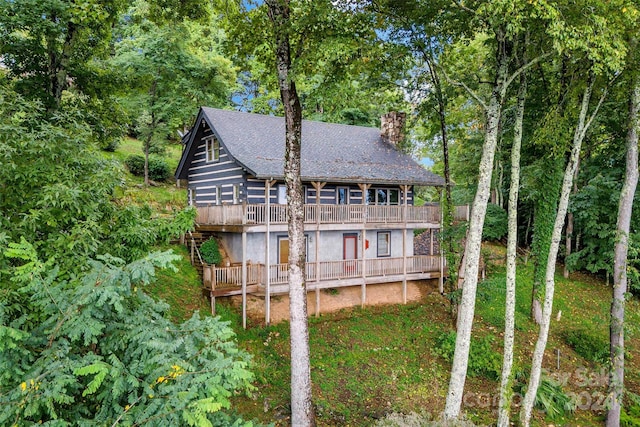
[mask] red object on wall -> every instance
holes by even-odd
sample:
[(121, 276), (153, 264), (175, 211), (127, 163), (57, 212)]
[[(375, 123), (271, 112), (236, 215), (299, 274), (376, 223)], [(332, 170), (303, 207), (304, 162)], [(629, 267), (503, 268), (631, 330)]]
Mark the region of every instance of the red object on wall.
[(369, 247), (369, 240), (367, 239), (365, 239), (365, 249), (368, 249)]

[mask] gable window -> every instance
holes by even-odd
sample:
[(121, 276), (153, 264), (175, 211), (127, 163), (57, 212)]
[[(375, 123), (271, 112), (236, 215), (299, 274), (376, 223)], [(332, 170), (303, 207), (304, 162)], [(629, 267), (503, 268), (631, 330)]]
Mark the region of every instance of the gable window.
[(337, 187), (336, 192), (336, 198), (337, 204), (344, 205), (349, 203), (349, 188), (347, 187)]
[(366, 204), (377, 205), (400, 205), (400, 194), (399, 189), (389, 188), (376, 188), (374, 189), (368, 189), (366, 196)]
[(391, 250), (390, 245), (391, 247), (390, 234), (392, 234), (388, 231), (377, 232), (377, 257), (389, 257), (391, 254)]
[(206, 146), (206, 162), (215, 162), (219, 161), (220, 153), (220, 146), (219, 142), (216, 137), (212, 137), (205, 140)]

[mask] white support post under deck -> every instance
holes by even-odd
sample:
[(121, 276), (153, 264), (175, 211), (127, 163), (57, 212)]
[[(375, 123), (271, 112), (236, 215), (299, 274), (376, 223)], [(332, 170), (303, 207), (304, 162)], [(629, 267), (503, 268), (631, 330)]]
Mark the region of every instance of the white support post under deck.
[(247, 319), (247, 256), (246, 258), (247, 234), (243, 228), (242, 237), (242, 314), (243, 328), (246, 329)]
[(403, 211), (404, 209), (403, 216), (404, 221), (403, 234), (403, 250), (403, 271), (402, 290), (403, 304), (407, 304), (407, 282), (406, 278), (407, 274), (407, 228), (408, 206), (408, 197), (409, 185), (402, 185), (403, 197)]
[[(362, 279), (361, 306), (364, 307), (366, 303), (366, 271), (367, 273), (366, 264), (366, 226), (363, 221), (361, 250), (362, 258)], [(366, 206), (366, 199), (367, 191), (372, 184), (358, 184), (362, 192), (362, 204)]]
[[(316, 285), (319, 285), (320, 279), (320, 275), (319, 250), (319, 246), (320, 232), (319, 227), (316, 227), (315, 234), (315, 249), (314, 253), (315, 259), (315, 277)], [(322, 189), (327, 183), (315, 182), (311, 182), (316, 192), (315, 202), (316, 206), (316, 224), (320, 225), (320, 193)], [(315, 316), (319, 318), (320, 312), (320, 291), (318, 286), (316, 286), (316, 299)]]
[(270, 273), (270, 201), (271, 186), (276, 182), (273, 180), (265, 180), (265, 206), (266, 210), (265, 215), (265, 224), (266, 228), (265, 235), (265, 245), (266, 249), (265, 251), (266, 257), (264, 265), (266, 269), (265, 280), (265, 322), (267, 326), (270, 324), (270, 280), (271, 282)]

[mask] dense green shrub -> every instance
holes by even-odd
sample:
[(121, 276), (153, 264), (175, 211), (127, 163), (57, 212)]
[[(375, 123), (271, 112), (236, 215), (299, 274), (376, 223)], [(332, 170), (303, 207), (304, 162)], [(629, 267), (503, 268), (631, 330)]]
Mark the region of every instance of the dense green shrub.
[[(468, 375), (474, 377), (482, 376), (491, 379), (499, 379), (501, 374), (502, 356), (493, 349), (493, 344), (496, 338), (492, 335), (488, 335), (481, 338), (472, 338), (469, 355), (468, 371)], [(451, 331), (442, 334), (437, 338), (434, 352), (438, 355), (442, 357), (448, 362), (452, 362), (455, 350), (456, 332)]]
[(605, 337), (584, 329), (575, 329), (566, 331), (563, 333), (563, 337), (566, 343), (570, 346), (582, 357), (587, 360), (598, 363), (606, 363), (609, 358), (609, 342)]
[(140, 155), (129, 155), (125, 160), (125, 164), (130, 173), (136, 176), (142, 176), (144, 173), (144, 157)]
[(506, 236), (508, 227), (508, 219), (507, 212), (500, 206), (491, 203), (487, 205), (487, 209), (485, 219), (483, 230), (483, 240), (499, 240)]
[[(155, 181), (164, 181), (168, 179), (170, 175), (170, 169), (167, 163), (164, 159), (154, 156), (149, 156), (149, 178)], [(144, 176), (144, 157), (141, 155), (130, 155), (125, 160), (125, 165), (132, 174), (136, 176)]]
[(108, 152), (115, 152), (118, 147), (119, 146), (121, 141), (120, 138), (112, 138), (107, 141), (101, 145), (102, 150)]
[(636, 405), (627, 408), (622, 410), (620, 422), (620, 427), (640, 427), (640, 406)]
[(218, 265), (222, 262), (222, 258), (217, 241), (213, 237), (202, 244), (200, 249), (201, 255), (204, 261), (208, 264), (214, 264)]
[(620, 426), (623, 427), (640, 427), (640, 395), (627, 391), (626, 395), (628, 402), (624, 406), (621, 413)]

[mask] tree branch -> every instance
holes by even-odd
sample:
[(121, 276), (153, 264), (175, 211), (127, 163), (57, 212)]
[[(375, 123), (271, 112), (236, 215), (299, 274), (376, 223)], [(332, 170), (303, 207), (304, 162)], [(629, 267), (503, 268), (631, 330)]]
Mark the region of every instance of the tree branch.
[(450, 85), (451, 84), (455, 86), (464, 88), (469, 94), (486, 112), (487, 106), (485, 102), (470, 88), (463, 82), (452, 80), (443, 68), (444, 67), (440, 67), (440, 71)]
[(508, 88), (515, 78), (532, 66), (539, 62), (543, 59), (551, 55), (552, 52), (546, 52), (526, 63), (513, 72), (511, 76), (507, 80), (505, 83), (505, 89)]
[(611, 87), (620, 74), (615, 75), (608, 83), (600, 97), (599, 101), (594, 110), (588, 119), (584, 127), (582, 137), (584, 137), (592, 122), (596, 116), (608, 93), (609, 88)]

